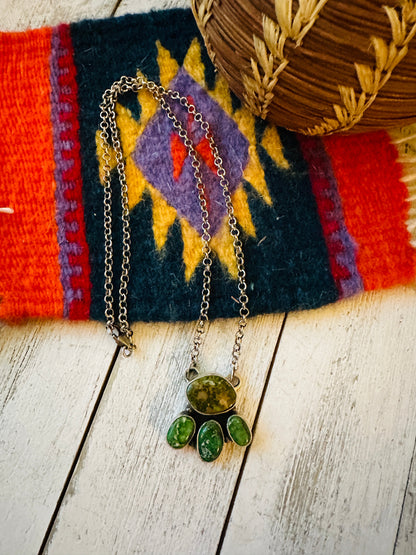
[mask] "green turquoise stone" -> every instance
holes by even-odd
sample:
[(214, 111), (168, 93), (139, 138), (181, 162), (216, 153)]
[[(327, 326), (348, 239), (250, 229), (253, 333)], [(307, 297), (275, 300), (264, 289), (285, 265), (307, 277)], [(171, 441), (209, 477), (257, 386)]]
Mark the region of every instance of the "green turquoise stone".
[(187, 397), (193, 409), (201, 414), (208, 415), (214, 415), (223, 413), (232, 409), (236, 402), (236, 393), (234, 388), (228, 380), (219, 375), (207, 375), (196, 378), (188, 384), (186, 392)]
[(224, 442), (224, 438), (221, 426), (216, 420), (208, 420), (203, 424), (199, 430), (197, 438), (197, 446), (199, 454), (202, 460), (206, 462), (211, 462), (218, 458), (222, 450)]
[(249, 427), (245, 421), (240, 415), (234, 414), (229, 417), (227, 421), (227, 427), (228, 433), (233, 442), (240, 446), (244, 447), (250, 444), (252, 437), (252, 435)]
[(196, 426), (195, 421), (191, 416), (187, 415), (181, 415), (176, 418), (169, 428), (167, 435), (167, 440), (170, 446), (176, 449), (184, 448), (191, 440), (194, 434)]

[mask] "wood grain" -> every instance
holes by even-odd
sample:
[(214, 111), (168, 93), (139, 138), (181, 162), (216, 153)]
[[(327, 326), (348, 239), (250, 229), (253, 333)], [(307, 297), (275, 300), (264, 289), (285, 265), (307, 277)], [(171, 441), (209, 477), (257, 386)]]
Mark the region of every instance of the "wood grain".
[(22, 31), (31, 28), (56, 25), (60, 23), (68, 23), (87, 18), (107, 17), (111, 15), (117, 4), (117, 0), (73, 0), (69, 2), (65, 0), (59, 0), (51, 2), (50, 0), (0, 0), (0, 7), (1, 11), (0, 20), (0, 31)]
[[(0, 554), (34, 554), (40, 547), (105, 378), (109, 364), (115, 351), (113, 342), (106, 336), (102, 325), (96, 323), (32, 322), (16, 326), (0, 325), (0, 484), (0, 501), (2, 518), (0, 525)], [(0, 30), (19, 30), (89, 17), (109, 15), (115, 6), (115, 0), (74, 1), (66, 2), (0, 0)]]
[[(394, 555), (410, 555), (416, 553), (416, 447), (413, 453), (411, 469), (409, 473), (405, 496), (400, 523), (395, 544)], [(416, 361), (414, 365), (416, 368)]]
[(120, 5), (117, 9), (116, 15), (119, 16), (128, 13), (136, 13), (149, 11), (153, 9), (162, 10), (162, 9), (185, 8), (190, 8), (190, 4), (191, 0), (123, 0)]
[[(184, 372), (187, 367), (193, 324), (180, 325), (152, 324), (135, 326), (135, 336), (140, 339), (140, 348), (130, 359), (120, 361), (113, 373), (113, 377), (103, 398), (88, 440), (59, 514), (46, 552), (50, 555), (63, 554), (91, 554), (130, 553), (156, 554), (213, 553), (218, 542), (245, 450), (227, 444), (219, 459), (213, 463), (204, 463), (190, 446), (178, 452), (168, 446), (165, 439), (167, 430), (176, 415), (185, 407)], [(258, 405), (282, 319), (281, 315), (253, 318), (247, 330), (241, 369), (242, 385), (239, 390), (238, 409), (252, 423)], [(236, 321), (216, 321), (210, 329), (204, 345), (203, 365), (208, 370), (225, 374), (229, 365)]]
[(21, 326), (2, 326), (0, 338), (0, 447), (1, 451), (0, 470), (0, 503), (1, 507), (0, 532), (0, 553), (5, 554), (30, 554), (39, 549), (68, 473), (99, 393), (114, 351), (113, 343), (103, 330), (103, 325), (90, 323), (79, 324), (59, 322), (35, 322)]
[[(312, 312), (289, 315), (260, 416), (258, 427), (240, 486), (221, 554), (353, 554), (392, 554), (401, 510), (405, 486), (414, 448), (416, 423), (416, 376), (415, 372), (416, 346), (412, 322), (416, 322), (416, 294), (415, 290), (398, 289), (370, 295)], [(411, 553), (406, 546), (403, 553)]]

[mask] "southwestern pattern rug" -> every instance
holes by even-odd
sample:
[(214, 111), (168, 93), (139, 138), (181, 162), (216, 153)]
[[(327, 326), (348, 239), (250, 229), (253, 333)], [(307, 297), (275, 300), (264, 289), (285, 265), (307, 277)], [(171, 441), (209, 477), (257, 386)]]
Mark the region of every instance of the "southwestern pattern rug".
[[(13, 320), (38, 316), (77, 319), (104, 319), (104, 282), (103, 195), (98, 134), (100, 101), (103, 91), (123, 75), (142, 74), (187, 96), (209, 121), (230, 179), (232, 198), (244, 246), (251, 314), (315, 308), (364, 291), (413, 282), (416, 277), (416, 125), (398, 130), (322, 138), (300, 136), (257, 119), (234, 96), (209, 59), (190, 10), (171, 10), (104, 20), (88, 21), (19, 33), (0, 33), (1, 130), (0, 206), (11, 209), (0, 213), (0, 319)], [(198, 317), (202, 276), (201, 218), (190, 162), (183, 143), (149, 93), (144, 91), (124, 96), (117, 105), (117, 118), (126, 165), (132, 233), (132, 254), (129, 290), (129, 313), (131, 320), (190, 320)], [(209, 149), (195, 122), (182, 111), (182, 121), (195, 143), (205, 169), (214, 255), (211, 317), (237, 316), (236, 292), (236, 266), (226, 220), (226, 214)], [(120, 267), (121, 219), (115, 215), (115, 267)], [(119, 191), (114, 178), (114, 208), (120, 216)]]

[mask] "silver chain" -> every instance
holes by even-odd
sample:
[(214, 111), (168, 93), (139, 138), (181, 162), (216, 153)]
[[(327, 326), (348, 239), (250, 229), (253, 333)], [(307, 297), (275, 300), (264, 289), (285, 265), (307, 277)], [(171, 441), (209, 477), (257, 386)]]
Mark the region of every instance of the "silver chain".
[[(232, 352), (230, 380), (234, 383), (238, 381), (236, 375), (242, 342), (249, 312), (245, 266), (242, 245), (229, 189), (229, 184), (221, 157), (208, 123), (192, 103), (178, 92), (165, 88), (139, 76), (135, 78), (124, 76), (104, 92), (100, 107), (103, 168), (104, 200), (105, 293), (104, 298), (105, 306), (106, 328), (121, 348), (124, 355), (129, 356), (135, 348), (132, 338), (133, 333), (128, 320), (128, 307), (127, 303), (130, 266), (131, 243), (128, 192), (123, 155), (116, 119), (115, 107), (119, 95), (132, 91), (136, 92), (145, 87), (158, 102), (183, 141), (191, 160), (201, 212), (203, 278), (200, 311), (199, 317), (194, 336), (189, 373), (196, 371), (204, 332), (209, 319), (208, 312), (210, 307), (212, 254), (210, 244), (211, 240), (208, 205), (198, 157), (193, 141), (189, 137), (187, 132), (170, 107), (168, 99), (179, 102), (200, 126), (209, 143), (223, 195), (227, 212), (229, 231), (232, 237), (237, 267), (238, 286), (239, 320)], [(117, 322), (114, 310), (112, 211), (111, 158), (111, 145), (115, 153), (117, 170), (121, 188), (122, 248), (122, 257)]]

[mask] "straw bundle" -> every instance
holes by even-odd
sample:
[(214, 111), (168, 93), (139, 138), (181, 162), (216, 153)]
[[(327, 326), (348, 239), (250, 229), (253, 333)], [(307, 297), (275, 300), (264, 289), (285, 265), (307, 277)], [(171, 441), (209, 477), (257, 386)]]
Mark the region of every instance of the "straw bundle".
[(416, 121), (416, 0), (238, 0), (192, 0), (194, 15), (214, 64), (227, 80), (231, 88), (250, 108), (255, 114), (295, 131), (311, 135), (320, 135), (355, 130), (360, 131), (408, 124)]

